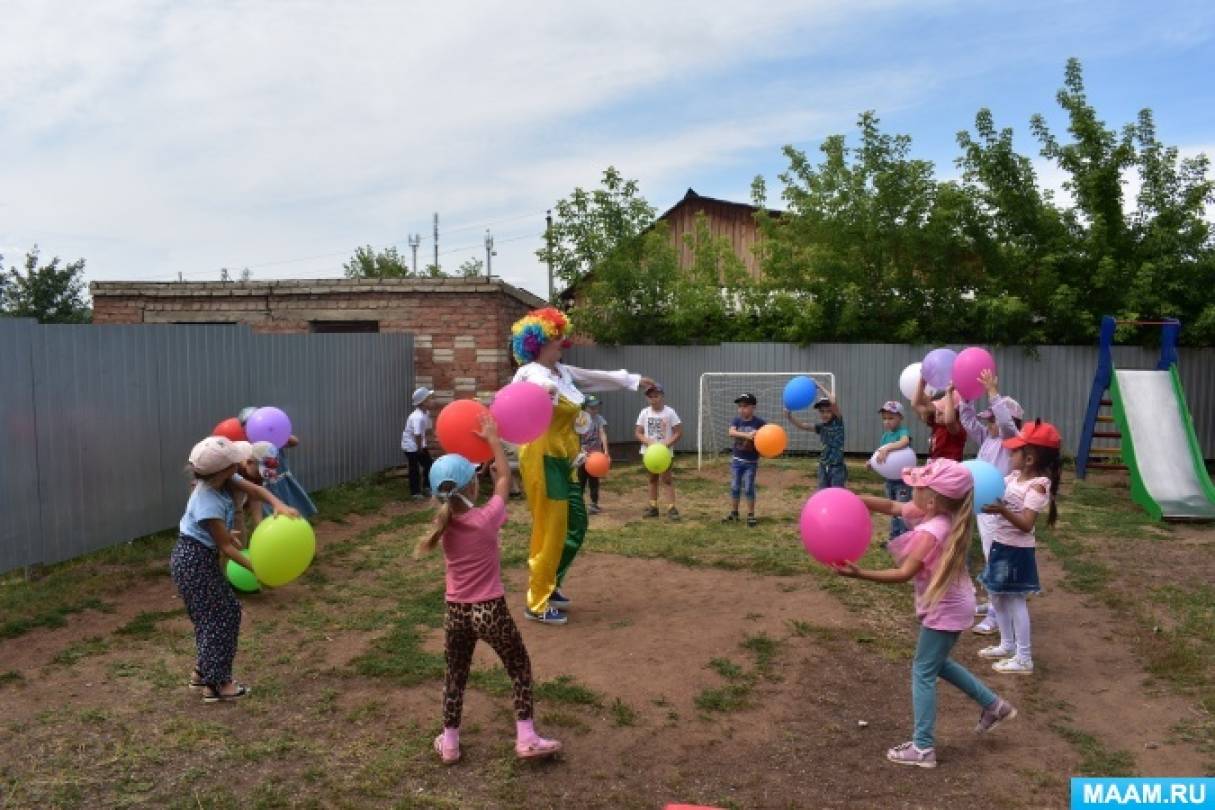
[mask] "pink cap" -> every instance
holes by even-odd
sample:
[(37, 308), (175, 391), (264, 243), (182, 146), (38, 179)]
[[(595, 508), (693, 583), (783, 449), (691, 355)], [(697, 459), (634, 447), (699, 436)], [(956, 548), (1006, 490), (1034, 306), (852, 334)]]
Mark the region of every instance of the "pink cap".
[(973, 488), (973, 479), (969, 470), (961, 463), (948, 459), (937, 458), (922, 467), (904, 469), (902, 477), (903, 481), (913, 487), (926, 487), (948, 498), (960, 499)]
[(210, 436), (196, 444), (189, 455), (189, 462), (196, 473), (205, 476), (209, 476), (219, 472), (229, 466), (238, 464), (247, 458), (244, 452), (225, 437)]

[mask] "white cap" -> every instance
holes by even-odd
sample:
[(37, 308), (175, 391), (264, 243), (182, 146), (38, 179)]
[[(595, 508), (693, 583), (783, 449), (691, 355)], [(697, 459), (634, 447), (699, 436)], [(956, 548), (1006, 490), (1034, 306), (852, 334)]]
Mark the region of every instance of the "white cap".
[(198, 475), (209, 476), (219, 472), (229, 466), (238, 464), (248, 457), (237, 445), (224, 437), (210, 436), (196, 444), (189, 455), (189, 463)]
[(254, 458), (254, 449), (252, 444), (247, 441), (237, 441), (232, 443), (240, 454), (240, 461), (243, 462), (248, 461)]
[(432, 390), (424, 386), (415, 389), (412, 395), (412, 403), (415, 407), (419, 405), (434, 394)]

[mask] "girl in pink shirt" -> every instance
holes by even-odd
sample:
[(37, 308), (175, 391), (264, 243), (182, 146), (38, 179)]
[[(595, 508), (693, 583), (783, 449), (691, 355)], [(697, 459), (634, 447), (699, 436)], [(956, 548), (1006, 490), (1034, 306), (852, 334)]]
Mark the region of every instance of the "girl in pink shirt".
[(887, 759), (894, 763), (929, 768), (937, 767), (934, 744), (937, 678), (942, 678), (957, 687), (983, 707), (975, 732), (983, 733), (1016, 716), (1017, 710), (949, 656), (961, 632), (970, 627), (975, 605), (975, 591), (966, 569), (966, 558), (971, 539), (971, 517), (973, 510), (973, 481), (967, 468), (954, 460), (938, 458), (919, 468), (909, 468), (903, 472), (903, 481), (914, 489), (910, 504), (871, 496), (861, 496), (870, 511), (901, 517), (912, 528), (889, 543), (889, 550), (899, 568), (866, 570), (849, 563), (836, 565), (839, 575), (886, 583), (914, 581), (916, 614), (921, 626), (912, 669), (912, 695), (914, 714), (914, 738), (887, 751)]
[(506, 520), (506, 501), (510, 491), (511, 471), (493, 419), (486, 414), (479, 435), (489, 443), (494, 453), (494, 493), (484, 507), (474, 507), (478, 492), (477, 468), (463, 456), (449, 453), (433, 463), (429, 475), (432, 492), (440, 504), (433, 532), (419, 543), (416, 556), (432, 551), (442, 541), (446, 567), (446, 583), (444, 725), (443, 733), (434, 740), (434, 747), (444, 764), (451, 765), (460, 760), (459, 731), (464, 694), (476, 641), (483, 640), (496, 651), (511, 679), (517, 731), (515, 751), (519, 758), (549, 757), (561, 750), (560, 742), (540, 737), (534, 729), (532, 683), (530, 660), (522, 638), (507, 607), (500, 572), (500, 530)]

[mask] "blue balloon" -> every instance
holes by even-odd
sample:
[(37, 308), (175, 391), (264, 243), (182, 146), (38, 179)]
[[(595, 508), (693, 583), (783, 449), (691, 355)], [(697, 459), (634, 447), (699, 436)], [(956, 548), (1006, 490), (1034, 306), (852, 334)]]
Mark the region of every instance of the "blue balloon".
[(790, 411), (802, 410), (811, 406), (817, 397), (818, 387), (814, 380), (806, 376), (799, 376), (791, 379), (786, 385), (783, 392), (783, 399), (784, 407)]
[(974, 484), (974, 508), (975, 514), (981, 514), (984, 506), (995, 503), (1001, 499), (1005, 490), (1005, 484), (1004, 477), (997, 468), (988, 462), (978, 459), (972, 459), (962, 462), (971, 473)]

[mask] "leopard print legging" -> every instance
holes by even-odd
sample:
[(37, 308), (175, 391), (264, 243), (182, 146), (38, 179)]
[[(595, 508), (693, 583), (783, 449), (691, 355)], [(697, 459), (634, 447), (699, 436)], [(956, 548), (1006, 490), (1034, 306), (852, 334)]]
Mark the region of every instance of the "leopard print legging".
[(473, 650), (478, 639), (483, 640), (491, 646), (500, 658), (512, 682), (514, 708), (517, 720), (529, 720), (533, 713), (532, 678), (530, 660), (520, 633), (507, 607), (504, 596), (490, 601), (474, 603), (460, 603), (448, 602), (445, 620), (445, 640), (446, 672), (444, 695), (444, 727), (457, 729), (460, 724), (464, 693), (471, 666)]

